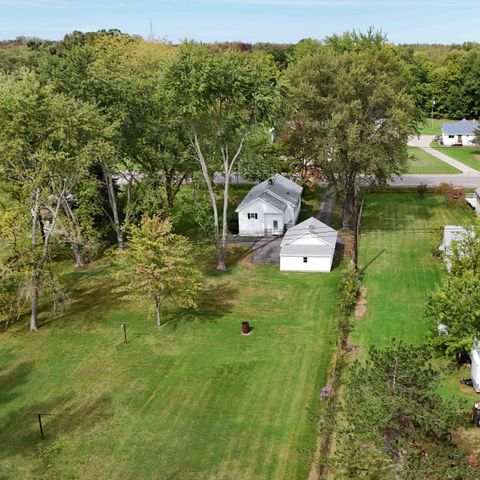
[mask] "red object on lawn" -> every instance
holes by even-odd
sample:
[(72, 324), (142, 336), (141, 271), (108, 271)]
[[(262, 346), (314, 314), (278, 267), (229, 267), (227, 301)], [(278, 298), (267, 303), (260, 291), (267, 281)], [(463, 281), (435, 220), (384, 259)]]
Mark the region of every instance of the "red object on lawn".
[(242, 332), (243, 334), (247, 334), (251, 331), (250, 330), (249, 322), (244, 321), (243, 323), (242, 321)]

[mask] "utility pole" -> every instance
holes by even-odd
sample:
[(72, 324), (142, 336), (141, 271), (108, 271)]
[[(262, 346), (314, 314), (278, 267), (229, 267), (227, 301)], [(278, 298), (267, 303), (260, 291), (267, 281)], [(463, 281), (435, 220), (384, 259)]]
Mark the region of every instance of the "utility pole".
[(153, 25), (151, 18), (149, 20), (149, 26), (150, 30), (149, 33), (148, 40), (152, 42), (155, 40), (154, 34)]
[(433, 131), (434, 110), (434, 107), (436, 102), (434, 97), (432, 97), (432, 101), (431, 118), (431, 127)]

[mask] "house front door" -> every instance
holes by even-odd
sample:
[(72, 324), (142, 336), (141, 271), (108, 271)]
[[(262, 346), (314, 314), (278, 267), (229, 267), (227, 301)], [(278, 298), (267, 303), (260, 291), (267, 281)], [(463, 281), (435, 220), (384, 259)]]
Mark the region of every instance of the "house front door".
[(278, 233), (278, 222), (277, 220), (273, 220), (273, 233)]
[(457, 138), (457, 144), (462, 145), (463, 145), (462, 135), (458, 135)]

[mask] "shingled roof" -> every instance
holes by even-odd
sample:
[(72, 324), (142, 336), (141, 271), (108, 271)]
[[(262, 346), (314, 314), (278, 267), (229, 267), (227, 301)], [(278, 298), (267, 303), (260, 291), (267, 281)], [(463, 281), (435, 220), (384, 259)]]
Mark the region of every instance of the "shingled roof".
[(255, 200), (260, 199), (277, 209), (281, 211), (285, 210), (288, 204), (294, 207), (301, 201), (301, 196), (303, 188), (294, 182), (279, 174), (276, 175), (254, 186), (244, 198), (235, 211), (238, 212)]
[(473, 135), (475, 130), (478, 128), (478, 123), (474, 121), (474, 122), (469, 121), (464, 118), (458, 122), (446, 122), (442, 124), (442, 130), (443, 134), (448, 135)]
[[(281, 243), (281, 255), (294, 256), (326, 256), (334, 253), (338, 232), (316, 218), (312, 217), (288, 229)], [(323, 245), (298, 245), (293, 242), (298, 238), (306, 234), (312, 234), (326, 244)]]

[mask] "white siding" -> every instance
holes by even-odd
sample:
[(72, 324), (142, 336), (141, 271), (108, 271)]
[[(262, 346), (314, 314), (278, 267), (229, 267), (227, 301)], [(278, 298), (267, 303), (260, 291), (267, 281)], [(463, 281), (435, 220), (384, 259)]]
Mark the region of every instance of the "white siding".
[[(273, 229), (273, 220), (277, 220), (279, 223), (279, 233), (283, 233), (283, 214), (266, 203), (260, 200), (256, 200), (238, 212), (239, 230), (239, 235), (244, 236), (264, 236), (266, 229), (271, 228)], [(258, 219), (248, 219), (248, 213), (257, 213)]]
[[(453, 138), (449, 138), (449, 135), (442, 134), (442, 138), (443, 144), (444, 146), (448, 146), (457, 145), (458, 137), (459, 136), (455, 134)], [(473, 139), (475, 138), (471, 135), (462, 135), (462, 144), (465, 146), (469, 146), (474, 145)]]
[(333, 260), (333, 257), (307, 257), (307, 263), (304, 264), (303, 257), (289, 256), (280, 256), (280, 270), (283, 271), (312, 272), (330, 272)]

